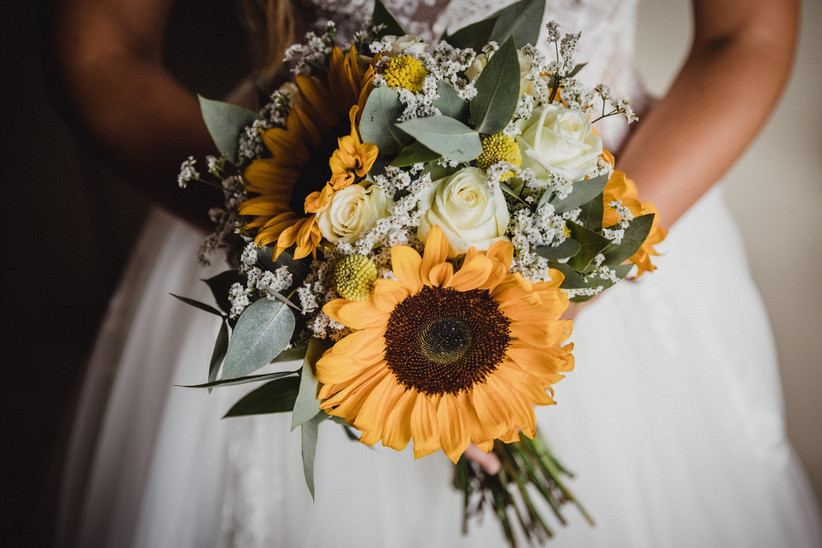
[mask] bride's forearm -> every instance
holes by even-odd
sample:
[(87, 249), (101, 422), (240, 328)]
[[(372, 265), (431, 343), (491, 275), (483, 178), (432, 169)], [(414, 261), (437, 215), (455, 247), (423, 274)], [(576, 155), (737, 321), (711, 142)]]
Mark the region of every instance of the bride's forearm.
[(60, 88), (73, 120), (110, 161), (118, 174), (139, 187), (153, 199), (200, 226), (208, 226), (206, 214), (209, 206), (218, 204), (219, 196), (205, 189), (190, 189), (184, 199), (174, 184), (176, 173), (183, 159), (189, 155), (202, 156), (216, 151), (201, 117), (196, 97), (175, 80), (166, 70), (162, 62), (160, 46), (171, 0), (112, 0), (105, 2), (86, 0), (61, 0), (55, 2), (56, 12), (52, 53), (59, 75)]
[(668, 92), (639, 123), (618, 159), (617, 166), (637, 182), (642, 200), (650, 200), (657, 206), (663, 225), (670, 226), (728, 169), (744, 150), (768, 117), (789, 75), (797, 25), (797, 8), (795, 0), (759, 0), (755, 2), (698, 0), (694, 2), (695, 36), (690, 55)]

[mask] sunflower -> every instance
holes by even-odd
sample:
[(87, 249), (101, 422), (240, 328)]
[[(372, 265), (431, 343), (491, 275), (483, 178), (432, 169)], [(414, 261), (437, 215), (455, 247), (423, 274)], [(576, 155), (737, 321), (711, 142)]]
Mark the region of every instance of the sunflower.
[[(295, 259), (313, 254), (322, 237), (313, 215), (304, 216), (307, 198), (315, 192), (322, 192), (327, 182), (334, 175), (328, 163), (337, 146), (346, 146), (346, 150), (362, 145), (356, 131), (356, 116), (360, 113), (372, 88), (373, 67), (361, 72), (354, 47), (346, 55), (336, 46), (331, 53), (327, 75), (322, 79), (301, 75), (295, 77), (299, 93), (286, 121), (286, 128), (273, 128), (262, 132), (263, 143), (271, 154), (270, 158), (256, 159), (244, 170), (245, 190), (258, 195), (239, 204), (239, 214), (254, 217), (245, 227), (257, 231), (255, 242), (260, 246), (277, 241), (277, 253), (296, 244)], [(340, 138), (351, 137), (352, 132), (355, 138), (341, 142)]]
[(536, 426), (533, 405), (553, 404), (551, 385), (573, 368), (572, 345), (559, 346), (570, 334), (571, 320), (559, 320), (569, 301), (559, 287), (563, 276), (552, 270), (552, 282), (531, 283), (510, 270), (514, 247), (508, 242), (495, 242), (485, 253), (470, 248), (458, 270), (447, 260), (449, 246), (442, 230), (435, 225), (429, 234), (422, 257), (411, 247), (393, 246), (390, 260), (397, 280), (376, 279), (369, 300), (334, 299), (323, 307), (323, 312), (352, 331), (329, 349), (317, 363), (317, 376), (323, 385), (318, 395), (323, 410), (347, 421), (362, 432), (361, 441), (371, 446), (381, 439), (384, 445), (401, 451), (413, 437), (415, 458), (421, 457), (442, 449), (454, 463), (471, 442), (488, 452), (497, 438), (509, 443), (518, 440), (520, 432), (533, 438)]
[[(626, 176), (624, 172), (614, 170), (605, 187), (603, 193), (604, 208), (603, 227), (611, 227), (622, 219), (615, 209), (607, 206), (614, 201), (619, 201), (630, 210), (634, 217), (650, 214), (655, 214), (651, 230), (645, 241), (637, 252), (627, 260), (637, 265), (637, 277), (656, 268), (651, 262), (651, 256), (660, 256), (653, 246), (664, 240), (668, 231), (659, 224), (659, 216), (655, 206), (650, 202), (642, 202), (638, 200), (638, 191), (634, 182)], [(615, 158), (605, 150), (602, 157), (613, 166)]]

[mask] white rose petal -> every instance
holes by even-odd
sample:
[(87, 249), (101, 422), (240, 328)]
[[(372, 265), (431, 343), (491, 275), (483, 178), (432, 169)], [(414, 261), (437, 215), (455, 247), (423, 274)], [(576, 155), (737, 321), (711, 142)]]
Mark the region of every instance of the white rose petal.
[(596, 167), (598, 158), (602, 153), (602, 140), (593, 133), (590, 121), (585, 113), (552, 105), (545, 105), (534, 109), (531, 118), (521, 125), (522, 133), (517, 139), (520, 145), (523, 161), (522, 167), (533, 170), (538, 179), (545, 179), (548, 171), (553, 171), (571, 180), (581, 180)]
[(437, 225), (442, 229), (452, 249), (451, 256), (463, 254), (472, 246), (481, 251), (486, 250), (494, 241), (509, 240), (505, 235), (509, 220), (507, 205), (502, 191), (497, 187), (491, 192), (486, 174), (478, 168), (468, 167), (462, 169), (450, 176), (434, 181), (430, 185), (420, 196), (420, 209), (424, 212), (418, 230), (418, 236), (422, 241), (426, 240), (432, 226)]
[(353, 243), (362, 234), (373, 228), (376, 224), (377, 220), (385, 216), (392, 202), (387, 199), (382, 188), (373, 184), (367, 189), (358, 184), (354, 184), (333, 194), (327, 207), (317, 214), (317, 224), (324, 238), (333, 243)]
[(426, 44), (420, 36), (406, 34), (402, 36), (387, 35), (383, 37), (382, 41), (390, 46), (386, 53), (388, 56), (393, 57), (403, 54), (410, 55), (418, 55), (425, 52)]

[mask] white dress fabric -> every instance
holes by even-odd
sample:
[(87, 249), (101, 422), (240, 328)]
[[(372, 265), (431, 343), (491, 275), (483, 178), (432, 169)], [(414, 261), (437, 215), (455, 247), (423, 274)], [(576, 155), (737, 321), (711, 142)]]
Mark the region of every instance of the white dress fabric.
[[(168, 296), (172, 292), (209, 302), (209, 292), (200, 279), (217, 272), (204, 271), (193, 258), (203, 236), (160, 212), (153, 213), (113, 302), (91, 359), (67, 462), (61, 544), (85, 547), (333, 547), (506, 546), (504, 537), (492, 514), (461, 535), (461, 496), (451, 486), (453, 467), (441, 452), (415, 462), (411, 453), (352, 443), (337, 424), (322, 422), (315, 466), (317, 500), (312, 502), (303, 479), (299, 433), (289, 433), (289, 415), (219, 419), (249, 385), (204, 392), (174, 385), (203, 383), (219, 321)], [(598, 523), (592, 528), (569, 506), (569, 527), (555, 527), (554, 546), (665, 547), (822, 547), (819, 512), (808, 482), (786, 437), (776, 355), (765, 311), (750, 277), (741, 239), (717, 186), (670, 229), (657, 270), (635, 282), (623, 282), (581, 312), (574, 325), (576, 370), (555, 387), (558, 405), (536, 409), (540, 431), (563, 462), (578, 475), (569, 485)], [(644, 99), (632, 65), (634, 3), (614, 0), (548, 2), (544, 22), (556, 18), (567, 32), (583, 31), (578, 59), (591, 61), (584, 71), (586, 83), (607, 82), (617, 95), (631, 95), (639, 111)], [(505, 3), (478, 0), (455, 0), (442, 7), (432, 29), (435, 34), (483, 18)], [(612, 128), (598, 128), (615, 147), (624, 134)], [(435, 4), (424, 0), (419, 11), (403, 8), (403, 21)]]

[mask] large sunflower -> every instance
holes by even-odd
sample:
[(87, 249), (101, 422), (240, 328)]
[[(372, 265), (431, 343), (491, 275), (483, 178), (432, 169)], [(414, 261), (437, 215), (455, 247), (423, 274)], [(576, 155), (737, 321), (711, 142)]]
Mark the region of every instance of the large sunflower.
[[(637, 188), (634, 182), (622, 171), (614, 170), (603, 191), (604, 210), (603, 219), (603, 227), (609, 227), (614, 225), (622, 219), (615, 209), (608, 207), (608, 204), (616, 200), (621, 201), (624, 206), (628, 208), (635, 217), (653, 213), (655, 215), (650, 233), (638, 251), (627, 260), (637, 265), (637, 277), (656, 269), (651, 260), (651, 256), (660, 256), (653, 246), (665, 240), (668, 231), (659, 224), (659, 215), (653, 203), (639, 201)], [(614, 157), (606, 151), (603, 156), (613, 167), (614, 163)]]
[(299, 94), (283, 128), (272, 128), (261, 133), (263, 142), (271, 154), (270, 158), (256, 159), (245, 169), (246, 191), (260, 195), (249, 199), (239, 205), (239, 214), (255, 217), (245, 227), (257, 231), (255, 241), (259, 246), (277, 242), (277, 252), (296, 244), (295, 258), (301, 258), (313, 253), (322, 238), (313, 215), (304, 215), (306, 198), (316, 191), (321, 191), (332, 176), (329, 160), (343, 137), (353, 132), (357, 141), (354, 116), (361, 112), (372, 86), (373, 67), (361, 72), (354, 47), (346, 55), (336, 46), (331, 53), (327, 75), (322, 79), (301, 75), (295, 77)]
[(571, 321), (559, 319), (569, 302), (559, 287), (563, 276), (554, 270), (553, 282), (533, 283), (510, 271), (514, 248), (509, 242), (496, 242), (484, 253), (469, 249), (458, 271), (447, 259), (449, 247), (441, 228), (432, 227), (422, 257), (410, 247), (396, 246), (391, 249), (392, 268), (397, 280), (377, 279), (368, 301), (337, 299), (325, 304), (323, 311), (353, 331), (330, 348), (317, 363), (317, 376), (323, 385), (319, 393), (322, 409), (349, 422), (362, 432), (361, 441), (371, 446), (380, 440), (387, 446), (401, 451), (413, 437), (415, 458), (443, 449), (454, 463), (471, 442), (490, 452), (495, 439), (511, 442), (518, 440), (519, 431), (532, 438), (536, 432), (533, 405), (553, 404), (551, 385), (573, 368), (572, 345), (559, 346), (570, 335)]

